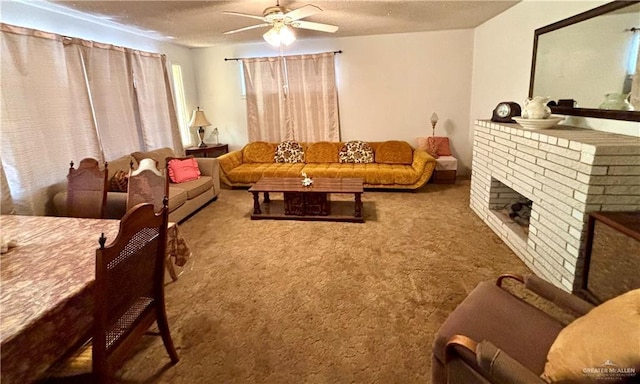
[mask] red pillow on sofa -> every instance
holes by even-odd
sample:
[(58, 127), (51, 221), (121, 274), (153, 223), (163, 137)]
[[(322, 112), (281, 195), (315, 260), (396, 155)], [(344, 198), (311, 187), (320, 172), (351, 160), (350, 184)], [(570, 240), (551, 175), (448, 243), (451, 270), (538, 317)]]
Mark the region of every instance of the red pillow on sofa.
[(175, 183), (180, 183), (188, 181), (195, 180), (199, 179), (201, 174), (198, 167), (198, 164), (195, 158), (187, 158), (183, 159), (173, 159), (168, 162), (168, 168), (170, 180)]

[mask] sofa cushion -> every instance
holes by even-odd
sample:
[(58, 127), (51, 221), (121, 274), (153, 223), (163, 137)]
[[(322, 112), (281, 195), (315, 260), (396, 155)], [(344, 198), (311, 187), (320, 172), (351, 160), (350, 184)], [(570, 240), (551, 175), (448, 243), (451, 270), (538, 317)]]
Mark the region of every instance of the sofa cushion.
[(274, 163), (275, 144), (271, 143), (263, 142), (253, 142), (246, 145), (245, 146), (242, 151), (243, 153), (243, 163)]
[(198, 179), (184, 182), (177, 184), (170, 183), (170, 188), (179, 188), (185, 190), (187, 194), (187, 199), (192, 199), (196, 197), (210, 189), (213, 188), (213, 178), (209, 176), (202, 176)]
[(306, 151), (305, 155), (305, 159), (306, 163), (339, 163), (339, 151), (342, 145), (342, 143), (322, 141), (324, 142), (319, 142), (309, 145)]
[(349, 141), (344, 144), (340, 150), (339, 155), (339, 159), (340, 163), (374, 163), (374, 154), (373, 150), (369, 144), (365, 142), (361, 141)]
[(302, 163), (275, 163), (271, 163), (249, 164), (243, 164), (235, 168), (228, 172), (228, 177), (232, 179), (235, 183), (246, 184), (256, 183), (261, 177), (300, 177), (302, 180), (301, 173), (306, 164)]
[(404, 165), (412, 164), (413, 160), (413, 149), (407, 142), (401, 141), (386, 141), (377, 147), (375, 154), (375, 162), (383, 164), (406, 164)]
[(167, 147), (145, 152), (135, 152), (131, 154), (139, 164), (142, 159), (146, 158), (150, 158), (155, 160), (157, 164), (157, 169), (161, 170), (166, 168), (166, 159), (169, 157), (175, 157), (175, 153), (173, 149)]
[[(585, 315), (576, 319), (559, 333), (548, 353), (543, 378), (550, 382), (575, 383), (605, 381), (613, 378), (613, 374), (608, 373), (609, 369), (624, 370), (637, 370), (640, 366), (640, 289), (636, 289), (609, 300), (598, 306)], [(618, 371), (616, 377), (631, 377), (628, 372), (626, 376), (623, 371)]]
[(170, 186), (169, 189), (169, 198), (168, 202), (169, 212), (173, 211), (185, 203), (188, 199), (187, 190), (181, 188)]
[(316, 163), (312, 164), (307, 164), (304, 169), (308, 176), (312, 178), (320, 177), (337, 178), (362, 178), (365, 184), (376, 185), (411, 185), (417, 181), (420, 176), (410, 165), (384, 164), (369, 163)]
[(285, 141), (277, 145), (275, 150), (274, 161), (277, 163), (303, 163), (305, 160), (305, 155), (303, 147), (299, 143), (295, 141)]

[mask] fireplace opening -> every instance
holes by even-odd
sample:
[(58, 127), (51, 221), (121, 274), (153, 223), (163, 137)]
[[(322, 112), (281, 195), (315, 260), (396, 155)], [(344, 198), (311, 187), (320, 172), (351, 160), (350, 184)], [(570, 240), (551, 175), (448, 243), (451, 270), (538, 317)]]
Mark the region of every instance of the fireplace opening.
[(532, 208), (532, 201), (525, 196), (521, 194), (494, 178), (492, 178), (491, 185), (489, 207), (496, 216), (521, 238), (526, 241), (528, 237), (530, 219)]

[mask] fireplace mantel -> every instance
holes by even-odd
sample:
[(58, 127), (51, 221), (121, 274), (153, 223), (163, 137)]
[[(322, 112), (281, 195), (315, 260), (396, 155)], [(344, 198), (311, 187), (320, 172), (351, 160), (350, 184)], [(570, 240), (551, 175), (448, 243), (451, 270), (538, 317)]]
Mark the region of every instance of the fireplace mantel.
[[(567, 126), (559, 126), (544, 130), (524, 130), (517, 124), (499, 124), (486, 120), (476, 120), (475, 125), (473, 151), (470, 206), (483, 220), (536, 274), (569, 291), (579, 288), (582, 271), (584, 241), (589, 211), (627, 211), (640, 210), (640, 138)], [(530, 223), (527, 236), (513, 227), (517, 224), (492, 209), (503, 196), (515, 192), (533, 202)]]

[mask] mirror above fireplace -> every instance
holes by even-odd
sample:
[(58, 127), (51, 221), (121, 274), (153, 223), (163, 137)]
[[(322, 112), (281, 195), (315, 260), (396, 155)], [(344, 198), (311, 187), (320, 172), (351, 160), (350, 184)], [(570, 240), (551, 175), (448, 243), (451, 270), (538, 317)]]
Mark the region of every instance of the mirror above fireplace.
[(558, 114), (632, 121), (640, 121), (640, 79), (632, 80), (640, 70), (637, 68), (640, 37), (640, 1), (615, 1), (536, 30), (534, 36), (534, 43), (529, 96), (550, 96), (556, 105), (551, 104), (552, 112)]

